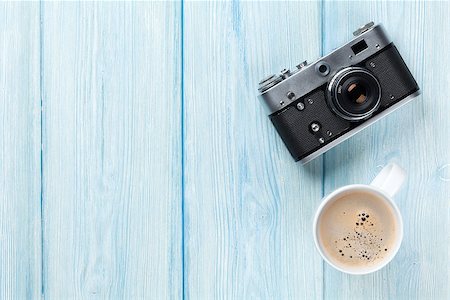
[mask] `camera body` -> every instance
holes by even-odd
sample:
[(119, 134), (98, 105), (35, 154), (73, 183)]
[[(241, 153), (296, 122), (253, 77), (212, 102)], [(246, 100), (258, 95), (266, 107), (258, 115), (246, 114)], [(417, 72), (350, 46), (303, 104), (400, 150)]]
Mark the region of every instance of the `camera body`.
[(381, 118), (420, 94), (419, 87), (392, 41), (388, 38), (383, 27), (372, 22), (354, 32), (355, 38), (346, 44), (311, 64), (300, 63), (294, 71), (285, 69), (278, 75), (272, 75), (262, 80), (259, 85), (260, 98), (267, 111), (272, 122), (294, 159), (305, 163), (315, 158)]

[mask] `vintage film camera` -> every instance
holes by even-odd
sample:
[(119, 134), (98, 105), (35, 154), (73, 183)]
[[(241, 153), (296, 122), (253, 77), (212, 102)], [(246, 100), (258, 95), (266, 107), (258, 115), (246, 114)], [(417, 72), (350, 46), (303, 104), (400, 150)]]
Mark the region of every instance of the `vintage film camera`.
[(272, 75), (262, 80), (259, 85), (260, 98), (267, 111), (272, 122), (294, 159), (305, 163), (315, 158), (381, 118), (420, 94), (419, 87), (395, 46), (388, 37), (382, 25), (371, 22), (354, 32), (354, 39), (327, 55), (310, 64), (303, 62), (293, 71), (285, 69), (278, 75)]

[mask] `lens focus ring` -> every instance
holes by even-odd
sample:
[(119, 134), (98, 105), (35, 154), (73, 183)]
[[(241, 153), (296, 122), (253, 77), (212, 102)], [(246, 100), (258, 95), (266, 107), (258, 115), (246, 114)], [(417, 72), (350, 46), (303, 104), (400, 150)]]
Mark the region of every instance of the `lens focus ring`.
[(338, 72), (331, 80), (327, 89), (327, 102), (330, 107), (338, 116), (351, 121), (357, 121), (369, 117), (372, 113), (378, 109), (381, 99), (381, 87), (375, 76), (365, 69), (357, 67), (348, 67)]

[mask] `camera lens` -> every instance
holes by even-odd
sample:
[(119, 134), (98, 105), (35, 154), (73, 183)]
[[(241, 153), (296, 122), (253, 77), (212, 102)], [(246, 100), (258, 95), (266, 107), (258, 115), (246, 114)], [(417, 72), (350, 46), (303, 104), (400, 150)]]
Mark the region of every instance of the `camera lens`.
[(349, 85), (346, 92), (348, 96), (351, 101), (357, 104), (361, 104), (365, 102), (367, 99), (367, 91), (364, 85), (360, 84), (356, 82)]
[(363, 119), (369, 116), (379, 107), (381, 95), (381, 88), (377, 79), (368, 71), (361, 68), (351, 67), (339, 71), (333, 78), (328, 86), (328, 94), (327, 101), (332, 110), (341, 117), (351, 121), (355, 121)]

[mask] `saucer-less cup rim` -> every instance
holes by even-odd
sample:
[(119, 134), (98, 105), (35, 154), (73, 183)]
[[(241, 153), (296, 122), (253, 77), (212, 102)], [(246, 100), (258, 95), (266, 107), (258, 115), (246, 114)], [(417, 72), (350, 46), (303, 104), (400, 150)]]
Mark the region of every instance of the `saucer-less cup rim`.
[[(403, 237), (403, 221), (399, 210), (392, 198), (401, 186), (406, 175), (404, 171), (397, 164), (389, 164), (381, 171), (370, 185), (360, 184), (354, 184), (341, 187), (330, 194), (323, 199), (314, 217), (313, 230), (314, 241), (317, 249), (324, 260), (330, 265), (336, 269), (347, 274), (358, 275), (368, 274), (380, 270), (390, 262), (396, 255), (400, 247)], [(394, 212), (398, 226), (399, 231), (396, 239), (396, 243), (393, 250), (388, 257), (384, 259), (381, 263), (371, 267), (356, 269), (348, 269), (335, 265), (327, 256), (319, 240), (318, 223), (320, 217), (323, 212), (324, 207), (338, 196), (347, 192), (356, 192), (358, 191), (368, 192), (375, 194), (392, 208)]]

